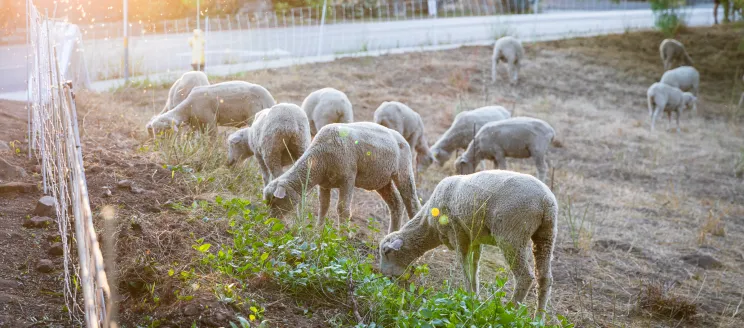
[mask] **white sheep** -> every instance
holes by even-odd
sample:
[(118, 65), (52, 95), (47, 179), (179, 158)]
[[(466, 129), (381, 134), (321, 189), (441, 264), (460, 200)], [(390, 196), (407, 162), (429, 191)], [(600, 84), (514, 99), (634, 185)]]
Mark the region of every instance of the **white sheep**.
[(403, 213), (400, 196), (409, 218), (413, 216), (420, 207), (413, 175), (412, 156), (409, 144), (398, 132), (370, 122), (334, 123), (321, 128), (306, 151), (292, 167), (282, 175), (270, 182), (263, 190), (264, 199), (269, 203), (271, 215), (292, 211), (300, 202), (304, 194), (316, 185), (320, 187), (319, 199), (320, 207), (318, 225), (322, 228), (330, 203), (331, 188), (339, 188), (338, 213), (341, 218), (349, 218), (354, 187), (376, 191), (388, 205), (391, 217), (389, 231), (398, 230)]
[(537, 177), (545, 183), (548, 164), (547, 154), (555, 135), (555, 130), (546, 122), (539, 119), (527, 117), (517, 117), (486, 124), (478, 131), (473, 141), (471, 141), (467, 149), (455, 162), (456, 171), (460, 174), (470, 174), (474, 172), (476, 164), (485, 159), (491, 159), (497, 168), (507, 170), (506, 157), (521, 158), (527, 158), (532, 157), (535, 161), (537, 169)]
[(315, 136), (320, 129), (327, 124), (336, 123), (349, 123), (353, 122), (353, 112), (352, 105), (347, 96), (342, 92), (333, 88), (322, 88), (311, 93), (306, 97), (301, 106), (305, 112), (310, 122), (311, 131), (311, 135)]
[(163, 109), (159, 114), (163, 114), (173, 109), (184, 100), (185, 100), (193, 88), (199, 86), (208, 85), (210, 84), (206, 74), (200, 71), (190, 71), (185, 73), (178, 79), (174, 83), (170, 89), (166, 103)]
[(697, 99), (692, 93), (684, 92), (677, 88), (661, 83), (653, 83), (647, 92), (648, 108), (651, 121), (651, 129), (653, 132), (656, 119), (661, 111), (666, 111), (670, 122), (672, 112), (676, 113), (677, 132), (680, 132), (679, 118), (680, 112), (686, 109), (692, 109), (693, 112), (696, 111), (696, 103)]
[(424, 124), (419, 114), (406, 105), (396, 101), (384, 102), (375, 110), (373, 121), (376, 123), (399, 132), (408, 142), (412, 150), (414, 150), (414, 161), (417, 165), (419, 171), (427, 168), (434, 160), (424, 133)]
[(694, 65), (692, 60), (686, 51), (684, 46), (678, 41), (674, 39), (664, 39), (661, 43), (659, 49), (661, 58), (664, 66), (664, 71), (669, 70), (672, 66), (674, 61), (682, 61), (685, 65), (690, 66)]
[(677, 68), (666, 71), (662, 76), (660, 82), (679, 89), (686, 92), (690, 92), (697, 97), (699, 92), (700, 74), (693, 66), (682, 66)]
[(487, 123), (506, 119), (511, 117), (509, 111), (500, 106), (488, 106), (469, 111), (465, 111), (457, 114), (451, 126), (430, 149), (433, 154), (436, 162), (441, 166), (450, 158), (452, 153), (459, 149), (465, 149), (472, 140), (479, 129)]
[(299, 159), (308, 147), (311, 141), (309, 124), (307, 117), (300, 107), (293, 104), (281, 103), (257, 113), (251, 126), (239, 130), (231, 134), (228, 139), (228, 167), (251, 156), (255, 155), (263, 177), (264, 187), (272, 180), (283, 173), (283, 166), (291, 165), (293, 161)]
[(262, 86), (242, 81), (230, 81), (204, 86), (195, 87), (185, 100), (173, 109), (163, 114), (157, 115), (146, 126), (153, 136), (172, 127), (177, 132), (179, 124), (186, 123), (193, 128), (216, 133), (217, 126), (243, 126), (251, 122), (257, 112), (275, 105), (275, 101), (271, 94)]
[(518, 74), (524, 55), (524, 50), (520, 41), (513, 37), (509, 36), (501, 37), (495, 42), (491, 60), (492, 62), (492, 82), (495, 83), (497, 76), (497, 64), (501, 61), (507, 63), (508, 71), (510, 77), (513, 84), (518, 82)]
[(551, 264), (555, 240), (557, 233), (558, 205), (555, 197), (546, 185), (530, 175), (500, 170), (488, 170), (469, 175), (450, 176), (442, 180), (419, 212), (398, 231), (386, 235), (380, 243), (381, 272), (389, 276), (400, 276), (410, 264), (429, 250), (443, 244), (455, 252), (463, 271), (467, 287), (472, 292), (478, 293), (479, 288), (478, 271), (482, 245), (496, 245), (501, 248), (516, 280), (516, 288), (511, 302), (521, 303), (533, 285), (534, 276), (530, 259), (530, 248), (534, 257), (538, 286), (538, 312), (543, 312), (550, 297), (552, 282)]

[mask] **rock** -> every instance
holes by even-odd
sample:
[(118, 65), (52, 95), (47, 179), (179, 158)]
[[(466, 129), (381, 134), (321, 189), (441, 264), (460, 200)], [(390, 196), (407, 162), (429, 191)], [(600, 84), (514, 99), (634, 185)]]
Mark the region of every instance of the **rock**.
[(0, 305), (4, 304), (8, 304), (9, 305), (16, 302), (16, 297), (12, 295), (3, 293), (0, 293)]
[(86, 175), (94, 175), (103, 172), (103, 167), (95, 165), (94, 166), (86, 167), (85, 170)]
[(47, 259), (42, 259), (37, 263), (36, 270), (43, 273), (48, 273), (53, 271), (54, 269), (54, 265), (52, 261)]
[(701, 268), (706, 269), (712, 269), (721, 268), (724, 266), (723, 263), (718, 260), (711, 255), (699, 253), (691, 254), (682, 256), (681, 259), (688, 264), (695, 265)]
[(48, 249), (48, 254), (54, 256), (61, 256), (64, 254), (63, 245), (61, 242), (57, 242), (57, 243), (52, 244), (49, 250)]
[(46, 240), (53, 243), (61, 240), (61, 235), (57, 232), (52, 232), (54, 233), (47, 234), (45, 238), (46, 238)]
[(11, 280), (0, 279), (0, 290), (11, 290), (19, 288), (21, 285), (19, 282)]
[(117, 183), (117, 187), (123, 189), (131, 189), (133, 185), (133, 182), (130, 180), (122, 180)]
[(36, 184), (31, 183), (13, 182), (8, 182), (10, 183), (0, 184), (0, 194), (11, 193), (29, 193), (36, 192), (38, 189)]
[(0, 140), (0, 152), (10, 151), (11, 149), (7, 141)]
[(132, 187), (131, 190), (132, 193), (137, 194), (141, 194), (146, 193), (146, 190), (138, 187)]
[(56, 201), (53, 197), (49, 196), (43, 196), (37, 203), (36, 207), (32, 213), (34, 215), (39, 216), (56, 217)]
[(47, 226), (50, 225), (53, 221), (54, 220), (49, 217), (39, 216), (35, 216), (29, 219), (25, 220), (24, 219), (23, 225), (24, 227), (29, 228), (42, 228)]
[(187, 316), (195, 316), (199, 314), (200, 312), (199, 306), (196, 304), (187, 304), (183, 309), (183, 314)]
[(24, 169), (18, 166), (11, 164), (4, 159), (0, 158), (0, 181), (5, 181), (18, 179), (22, 178), (26, 178), (28, 175)]
[(106, 187), (105, 186), (102, 196), (107, 198), (112, 196), (112, 193), (110, 189)]

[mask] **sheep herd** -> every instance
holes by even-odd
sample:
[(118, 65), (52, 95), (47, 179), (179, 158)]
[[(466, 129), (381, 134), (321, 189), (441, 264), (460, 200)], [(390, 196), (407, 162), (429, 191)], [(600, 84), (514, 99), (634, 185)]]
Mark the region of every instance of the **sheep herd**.
[[(176, 131), (183, 124), (213, 135), (219, 126), (243, 127), (227, 137), (227, 165), (232, 166), (252, 156), (256, 158), (263, 180), (263, 197), (269, 207), (270, 214), (279, 217), (298, 214), (298, 207), (306, 195), (317, 185), (320, 205), (317, 225), (322, 226), (329, 209), (332, 189), (338, 189), (337, 211), (340, 218), (350, 219), (354, 188), (376, 191), (388, 206), (390, 221), (387, 234), (380, 243), (381, 272), (393, 276), (402, 274), (409, 265), (427, 251), (443, 244), (455, 251), (470, 291), (478, 292), (478, 262), (482, 244), (499, 245), (517, 282), (512, 302), (523, 302), (537, 275), (538, 293), (538, 311), (543, 312), (549, 299), (552, 283), (551, 263), (557, 229), (558, 204), (554, 195), (545, 183), (549, 161), (546, 154), (556, 135), (555, 131), (546, 121), (529, 117), (511, 117), (511, 112), (500, 106), (488, 106), (458, 113), (449, 128), (430, 149), (424, 134), (424, 124), (419, 113), (405, 104), (386, 100), (375, 110), (373, 122), (355, 122), (352, 104), (343, 92), (332, 88), (324, 88), (310, 93), (300, 106), (288, 103), (277, 103), (267, 89), (241, 80), (210, 84), (205, 73), (194, 71), (183, 74), (171, 87), (164, 109), (147, 124), (146, 129), (154, 137), (168, 130)], [(682, 66), (666, 72), (660, 81), (649, 88), (647, 94), (652, 131), (659, 112), (676, 113), (678, 131), (680, 111), (696, 108), (700, 74), (691, 66)], [(425, 170), (433, 163), (443, 166), (460, 149), (466, 150), (453, 161), (459, 175), (447, 177), (438, 183), (428, 201), (422, 207), (417, 193), (414, 175)], [(497, 63), (507, 62), (511, 84), (517, 83), (520, 64), (525, 55), (520, 41), (512, 37), (504, 37), (495, 42), (492, 59), (492, 81), (496, 81)], [(693, 63), (680, 42), (668, 39), (661, 43), (660, 52), (666, 71), (675, 59), (689, 65)], [(506, 170), (506, 157), (535, 159), (538, 178)], [(499, 170), (476, 171), (476, 165), (491, 159)], [(530, 261), (530, 256), (535, 257), (534, 269)]]

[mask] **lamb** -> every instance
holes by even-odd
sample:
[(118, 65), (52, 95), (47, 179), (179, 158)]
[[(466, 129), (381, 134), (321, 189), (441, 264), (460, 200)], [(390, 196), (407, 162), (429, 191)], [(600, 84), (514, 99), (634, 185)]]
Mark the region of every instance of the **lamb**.
[(671, 120), (671, 113), (676, 112), (677, 132), (680, 132), (679, 118), (680, 112), (686, 109), (691, 109), (696, 112), (696, 104), (697, 98), (691, 93), (687, 92), (683, 92), (679, 89), (662, 83), (653, 83), (647, 92), (648, 105), (651, 122), (651, 130), (654, 130), (655, 121), (661, 111), (666, 111), (670, 122)]
[(307, 150), (291, 168), (266, 186), (263, 191), (264, 198), (269, 204), (271, 215), (290, 212), (298, 205), (304, 193), (318, 185), (320, 189), (319, 197), (320, 205), (318, 226), (322, 228), (330, 203), (331, 188), (339, 188), (338, 214), (342, 218), (349, 218), (354, 187), (376, 191), (388, 205), (391, 217), (389, 228), (390, 232), (398, 230), (402, 216), (400, 196), (409, 217), (413, 217), (420, 207), (416, 191), (411, 160), (412, 156), (409, 144), (398, 132), (371, 122), (360, 122), (356, 123), (332, 123), (320, 129)]
[(555, 196), (544, 183), (529, 175), (504, 170), (488, 170), (469, 175), (450, 176), (442, 180), (435, 188), (432, 195), (419, 212), (398, 231), (386, 235), (380, 243), (380, 268), (383, 274), (390, 276), (400, 276), (411, 263), (429, 250), (443, 244), (455, 252), (463, 270), (467, 289), (477, 294), (479, 289), (478, 272), (482, 244), (496, 245), (501, 248), (517, 281), (512, 302), (521, 303), (531, 288), (535, 277), (529, 260), (531, 239), (538, 285), (538, 312), (544, 312), (549, 299), (553, 280), (551, 269), (551, 264), (557, 231), (558, 205)]
[(310, 122), (311, 131), (311, 135), (315, 136), (320, 129), (327, 124), (336, 123), (349, 123), (353, 122), (353, 114), (352, 105), (347, 96), (342, 92), (333, 88), (322, 88), (311, 93), (306, 97), (301, 106), (305, 112)]
[(697, 97), (698, 96), (700, 77), (699, 73), (693, 66), (683, 66), (666, 71), (661, 78), (660, 82), (679, 89), (686, 92), (690, 92)]
[(243, 126), (250, 123), (256, 114), (263, 109), (275, 106), (275, 101), (271, 94), (262, 86), (242, 81), (229, 81), (210, 85), (194, 87), (185, 100), (173, 109), (155, 117), (145, 127), (154, 135), (171, 128), (177, 131), (180, 124), (187, 123), (193, 128), (216, 133), (216, 125), (231, 126)]
[(199, 86), (208, 85), (210, 84), (206, 74), (200, 71), (190, 71), (185, 73), (178, 79), (174, 83), (170, 89), (166, 103), (163, 109), (159, 114), (163, 114), (173, 109), (184, 100), (185, 100), (193, 88)]
[(532, 157), (535, 161), (537, 169), (537, 177), (545, 183), (548, 165), (547, 152), (555, 136), (555, 130), (546, 122), (539, 119), (527, 117), (517, 117), (486, 124), (478, 131), (473, 141), (471, 141), (466, 151), (455, 162), (456, 171), (460, 174), (470, 174), (475, 172), (475, 164), (485, 159), (491, 159), (497, 168), (507, 170), (506, 157), (521, 158), (527, 158)]
[(681, 61), (688, 66), (692, 66), (693, 62), (682, 44), (678, 41), (674, 39), (666, 39), (661, 42), (659, 49), (661, 58), (664, 66), (664, 70), (668, 71), (672, 66), (674, 60)]
[(414, 160), (417, 164), (417, 169), (420, 171), (425, 170), (434, 160), (424, 133), (424, 124), (419, 114), (406, 105), (395, 100), (390, 102), (384, 102), (375, 110), (373, 121), (376, 123), (399, 132), (408, 142), (410, 146), (414, 151)]
[(307, 117), (300, 107), (293, 104), (281, 103), (257, 113), (252, 126), (241, 129), (231, 134), (228, 139), (228, 166), (232, 166), (238, 162), (255, 155), (263, 177), (264, 187), (272, 180), (283, 173), (283, 166), (290, 165), (303, 154), (310, 144), (310, 130)]
[(506, 36), (497, 40), (494, 45), (492, 60), (492, 82), (495, 83), (497, 75), (497, 64), (501, 61), (506, 62), (508, 66), (508, 71), (512, 84), (518, 83), (518, 75), (521, 63), (524, 56), (524, 50), (520, 41), (510, 36)]
[(451, 153), (459, 149), (465, 149), (472, 140), (479, 129), (487, 123), (506, 119), (511, 117), (511, 113), (501, 106), (488, 106), (469, 111), (458, 113), (450, 127), (430, 149), (433, 154), (436, 162), (441, 166), (451, 157)]

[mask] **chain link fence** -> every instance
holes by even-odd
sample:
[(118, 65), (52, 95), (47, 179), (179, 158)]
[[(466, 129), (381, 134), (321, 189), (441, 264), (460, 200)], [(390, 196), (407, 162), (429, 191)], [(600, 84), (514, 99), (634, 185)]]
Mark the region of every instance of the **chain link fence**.
[(70, 24), (51, 20), (37, 10), (32, 1), (27, 0), (28, 49), (30, 53), (27, 59), (29, 126), (29, 157), (34, 156), (40, 161), (44, 193), (55, 199), (57, 223), (63, 246), (64, 264), (64, 299), (71, 322), (76, 326), (96, 327), (107, 326), (106, 306), (109, 299), (110, 292), (91, 212), (83, 163), (72, 82), (65, 81), (72, 76), (75, 81), (80, 81), (70, 67), (79, 38), (58, 31), (69, 31)]

